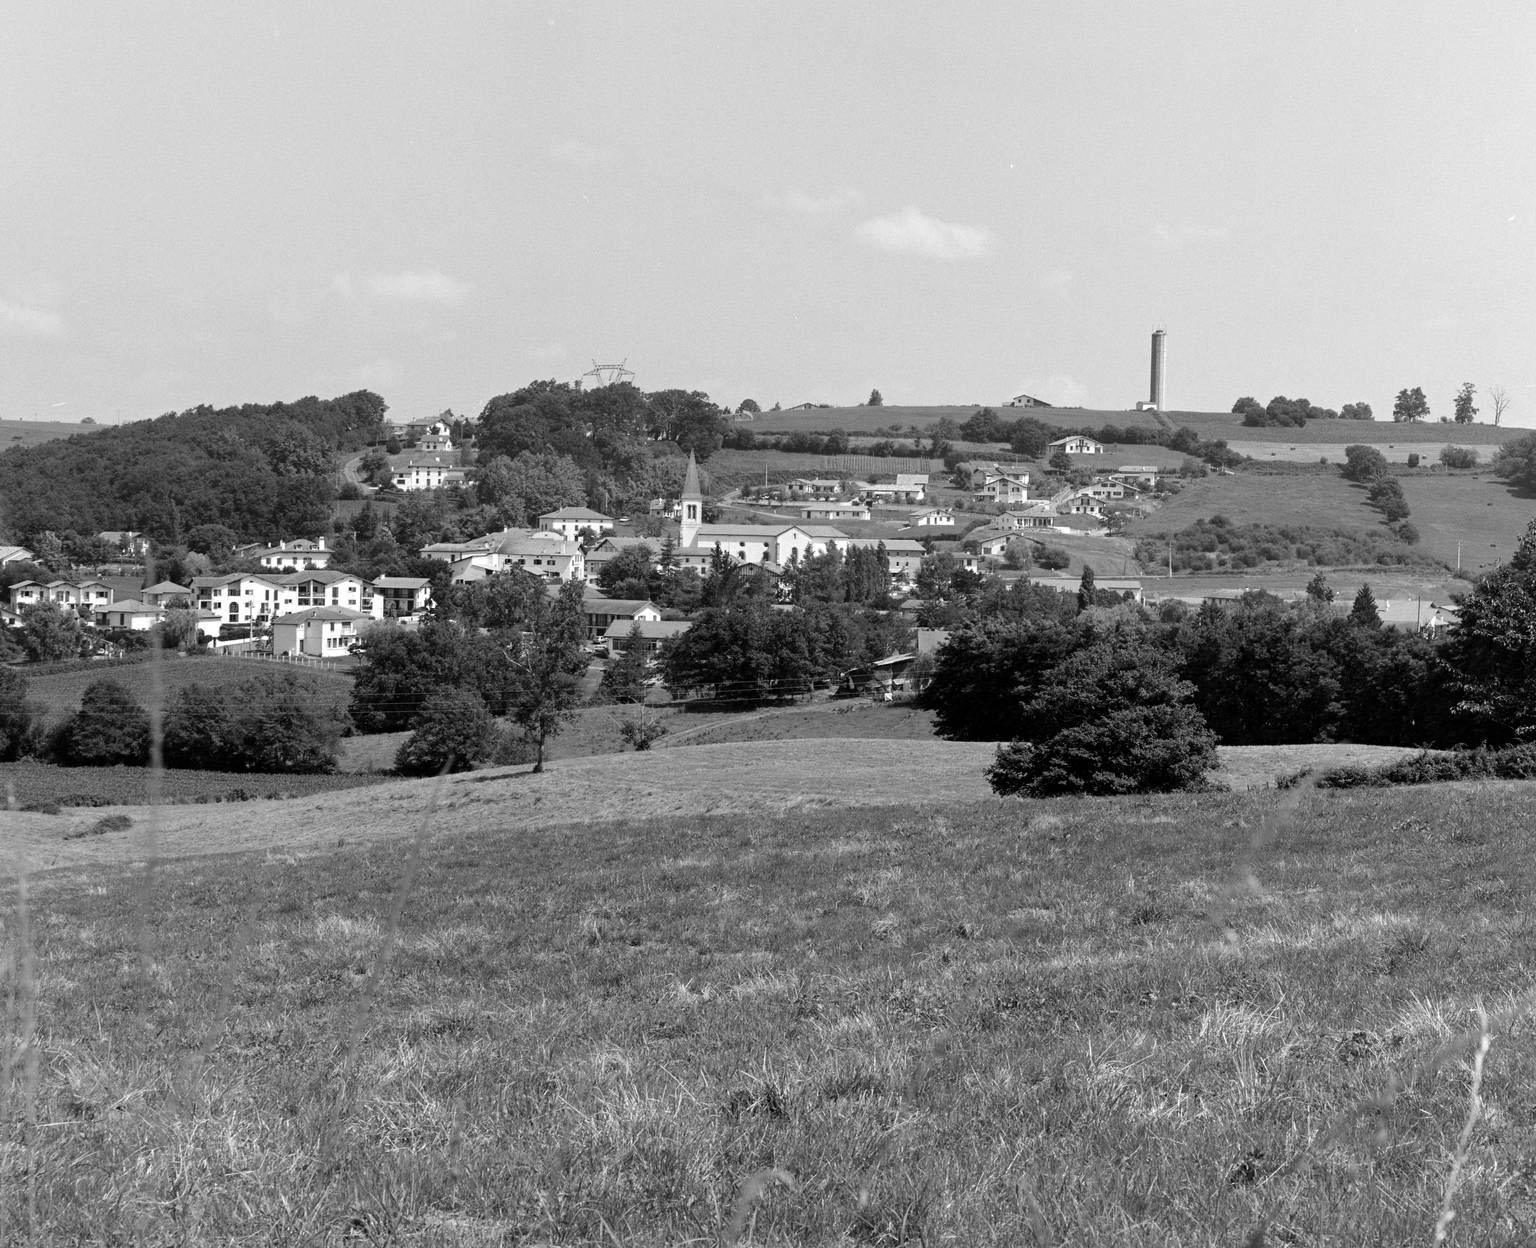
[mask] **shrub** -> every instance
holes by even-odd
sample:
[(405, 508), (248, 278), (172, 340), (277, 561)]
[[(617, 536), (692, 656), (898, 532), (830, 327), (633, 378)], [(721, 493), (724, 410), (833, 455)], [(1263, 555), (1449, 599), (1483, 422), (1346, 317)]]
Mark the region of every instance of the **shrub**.
[(1070, 555), (1060, 547), (1044, 546), (1035, 554), (1034, 561), (1035, 565), (1048, 570), (1061, 570), (1067, 568), (1070, 564)]
[(491, 753), (496, 743), (496, 727), (483, 699), (471, 690), (449, 689), (432, 696), (423, 706), (414, 731), (397, 752), (395, 768), (405, 775), (430, 775), (445, 771), (467, 770)]
[(1215, 737), (1191, 702), (1195, 687), (1177, 676), (1174, 656), (1133, 635), (1110, 633), (1049, 668), (1020, 712), (1025, 733), (1000, 749), (987, 775), (994, 790), (1003, 795), (1115, 794), (1205, 789), (1205, 773), (1216, 765)]
[(53, 736), (53, 749), (57, 760), (68, 765), (103, 766), (125, 765), (142, 766), (147, 762), (149, 747), (149, 716), (124, 686), (108, 678), (93, 683), (83, 693), (80, 709), (67, 719)]
[(654, 743), (669, 732), (669, 728), (659, 715), (652, 711), (641, 710), (625, 718), (620, 727), (620, 735), (623, 741), (633, 747), (637, 752), (650, 750)]
[(1479, 461), (1479, 454), (1477, 450), (1453, 445), (1446, 445), (1442, 450), (1439, 457), (1440, 463), (1449, 468), (1456, 469), (1469, 469), (1475, 467)]

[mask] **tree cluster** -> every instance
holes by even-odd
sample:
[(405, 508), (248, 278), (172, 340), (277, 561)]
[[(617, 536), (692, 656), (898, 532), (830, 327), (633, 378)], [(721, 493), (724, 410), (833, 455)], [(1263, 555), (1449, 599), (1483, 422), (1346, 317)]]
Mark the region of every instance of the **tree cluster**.
[(310, 397), (293, 402), (214, 409), (204, 406), (150, 420), (114, 426), (0, 454), (0, 538), (37, 549), (32, 540), (42, 532), (88, 534), (104, 530), (136, 530), (162, 543), (176, 543), (198, 525), (225, 525), (245, 541), (323, 534), (337, 490), (333, 477), (338, 454), (379, 438), (386, 405), (375, 393), (360, 391), (329, 400)]
[(1171, 560), (1174, 571), (1209, 571), (1257, 568), (1267, 566), (1322, 566), (1431, 564), (1435, 561), (1412, 550), (1396, 532), (1342, 530), (1303, 525), (1235, 524), (1220, 514), (1173, 533), (1160, 532), (1143, 535), (1136, 544), (1135, 557), (1146, 566), (1164, 566)]

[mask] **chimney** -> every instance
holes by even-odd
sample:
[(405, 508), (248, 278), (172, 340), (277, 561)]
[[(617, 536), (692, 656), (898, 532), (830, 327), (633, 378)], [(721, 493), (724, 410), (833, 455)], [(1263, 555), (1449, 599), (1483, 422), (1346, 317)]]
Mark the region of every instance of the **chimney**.
[(1151, 339), (1151, 357), (1149, 402), (1151, 407), (1159, 411), (1164, 411), (1165, 351), (1165, 330), (1158, 329), (1153, 332)]

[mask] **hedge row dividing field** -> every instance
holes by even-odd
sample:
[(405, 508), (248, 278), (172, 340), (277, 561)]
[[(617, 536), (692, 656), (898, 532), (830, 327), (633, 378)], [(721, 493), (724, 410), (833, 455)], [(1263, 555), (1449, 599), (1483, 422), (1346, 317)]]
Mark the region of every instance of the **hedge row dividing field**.
[[(26, 810), (88, 806), (141, 806), (150, 803), (151, 773), (146, 767), (63, 767), (28, 760), (0, 764), (0, 807)], [(312, 775), (292, 773), (268, 774), (165, 769), (159, 776), (160, 800), (169, 803), (238, 801), (259, 798), (294, 797), (387, 782), (392, 776), (373, 774)]]
[(1484, 783), (1411, 791), (1272, 794), (820, 810), (553, 826), (531, 819), (468, 831), (427, 821), (424, 839), (334, 850), (341, 821), (316, 829), (312, 851), (166, 863), (152, 876), (104, 867), (57, 873), (6, 899), (2, 969), (9, 1000), (0, 1137), (0, 1236), (13, 1243), (816, 1245), (1427, 1245), (1449, 1210), (1452, 1244), (1525, 1244), (1536, 1231), (1536, 1129), (1528, 1073), (1536, 1054), (1527, 898), (1536, 885), (1525, 833), (1536, 808), (1527, 785)]

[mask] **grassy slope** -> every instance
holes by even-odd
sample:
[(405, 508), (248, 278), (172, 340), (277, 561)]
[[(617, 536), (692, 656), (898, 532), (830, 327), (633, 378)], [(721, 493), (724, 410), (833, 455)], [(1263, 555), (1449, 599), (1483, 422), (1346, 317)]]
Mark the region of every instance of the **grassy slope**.
[[(914, 426), (925, 429), (946, 416), (962, 424), (987, 403), (960, 405), (930, 405), (867, 407), (860, 406), (761, 413), (748, 427), (757, 432), (827, 432), (838, 428), (849, 433), (868, 433), (893, 426), (905, 429)], [(1123, 428), (1159, 428), (1159, 421), (1150, 413), (1136, 411), (1070, 408), (1016, 409), (993, 402), (990, 406), (1004, 419), (1011, 420), (1033, 415), (1044, 423), (1065, 428), (1097, 428), (1110, 424)], [(1169, 413), (1176, 422), (1181, 422), (1186, 413)]]
[[(230, 658), (204, 656), (191, 658), (168, 656), (160, 667), (159, 677), (167, 703), (181, 687), (194, 683), (220, 687), (241, 683), (263, 672), (294, 670), (314, 677), (324, 684), (334, 684), (344, 698), (350, 697), (352, 683), (350, 677), (329, 671)], [(46, 707), (50, 721), (57, 721), (78, 708), (84, 690), (99, 679), (111, 679), (125, 686), (141, 705), (148, 705), (152, 697), (156, 675), (150, 662), (136, 664), (28, 677), (28, 699)]]
[(51, 441), (97, 430), (104, 426), (82, 426), (77, 422), (68, 422), (0, 419), (0, 452), (15, 448), (27, 448)]
[[(1271, 476), (1252, 472), (1193, 480), (1146, 518), (1131, 524), (1130, 533), (1173, 532), (1220, 513), (1237, 523), (1301, 524), (1344, 529), (1380, 528), (1381, 514), (1367, 505), (1363, 488), (1344, 480), (1336, 469)], [(1536, 515), (1536, 499), (1516, 495), (1504, 484), (1484, 472), (1406, 475), (1401, 478), (1412, 521), (1421, 534), (1420, 550), (1454, 568), (1458, 541), (1462, 543), (1462, 566), (1473, 571), (1486, 570), (1508, 558), (1519, 535)]]
[(601, 828), (525, 823), (525, 802), (467, 826), (455, 792), (419, 865), (396, 844), (163, 865), (154, 880), (106, 869), (68, 871), (33, 886), (31, 962), (4, 961), (24, 1027), (34, 1008), (45, 1030), (15, 1053), (0, 1129), (0, 1218), (14, 1242), (492, 1244), (1051, 1244), (1221, 1246), (1264, 1243), (1429, 1243), (1467, 1107), (1467, 1058), (1479, 1005), (1496, 1020), (1456, 1208), (1453, 1243), (1524, 1243), (1536, 1205), (1528, 1076), (1536, 1033), (1511, 1010), (1534, 927), (1519, 901), (1536, 887), (1523, 830), (1536, 812), (1528, 786), (1502, 784), (1413, 791), (928, 806), (653, 819), (622, 803)]

